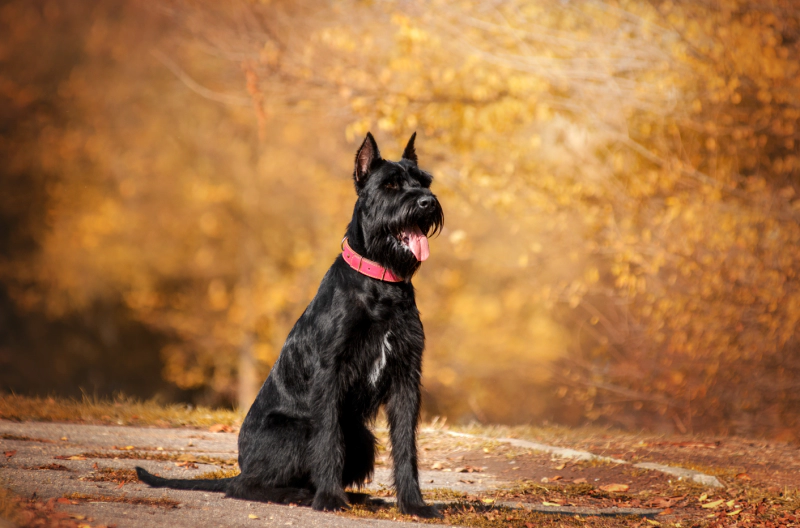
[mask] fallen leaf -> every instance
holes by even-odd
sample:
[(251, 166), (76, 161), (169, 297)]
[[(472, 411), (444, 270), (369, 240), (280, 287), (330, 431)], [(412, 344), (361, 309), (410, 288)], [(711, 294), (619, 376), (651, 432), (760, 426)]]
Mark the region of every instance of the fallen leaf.
[(444, 466), (444, 464), (442, 462), (438, 461), (434, 463), (433, 463), (431, 467), (432, 470), (439, 470), (443, 468)]
[(728, 508), (733, 507), (735, 503), (735, 501), (733, 498), (725, 503)]
[(48, 464), (36, 467), (37, 470), (44, 470), (65, 471), (69, 471), (69, 469), (65, 466), (58, 464), (53, 464), (55, 463), (51, 464)]
[(667, 499), (659, 497), (650, 501), (650, 506), (657, 508), (666, 508), (670, 507), (673, 503), (672, 499)]
[(209, 427), (209, 432), (214, 433), (219, 433), (221, 432), (230, 433), (234, 431), (234, 428), (226, 424), (222, 424), (218, 423), (213, 425)]
[(713, 443), (709, 442), (687, 441), (683, 441), (685, 442), (680, 442), (673, 444), (679, 447), (694, 448), (707, 448), (716, 449), (720, 443), (718, 442)]
[(59, 455), (54, 457), (55, 459), (68, 460), (86, 460), (86, 457), (85, 457), (78, 455), (67, 456), (63, 455)]
[(709, 496), (705, 493), (704, 493), (699, 497), (698, 501), (703, 502), (701, 501), (705, 501), (708, 497)]
[(660, 515), (668, 515), (672, 513), (674, 513), (673, 512), (672, 508), (667, 508), (665, 509), (659, 513), (657, 514)]
[(70, 504), (71, 501), (69, 499), (61, 497), (61, 498), (56, 499), (56, 502), (63, 504)]
[(739, 514), (742, 510), (741, 508), (737, 508), (737, 509), (731, 512), (729, 512), (725, 515), (730, 516), (735, 516)]
[(576, 484), (580, 484), (587, 483), (587, 479), (583, 478), (580, 478), (573, 480), (573, 483)]
[(709, 509), (715, 508), (723, 504), (724, 500), (725, 499), (719, 499), (715, 501), (714, 501), (704, 504), (701, 505), (702, 508)]
[(490, 498), (486, 498), (482, 499), (482, 502), (486, 504), (491, 504), (495, 502), (495, 500)]
[(550, 481), (553, 482), (561, 480), (563, 478), (561, 475), (557, 475), (549, 478)]
[(645, 519), (647, 523), (648, 523), (654, 526), (660, 526), (661, 524), (660, 522), (650, 519)]
[(554, 468), (556, 470), (562, 470), (566, 467), (566, 463), (562, 463)]
[(4, 454), (7, 458), (13, 457), (17, 452), (17, 450), (8, 450), (10, 451), (5, 451)]
[(614, 483), (606, 485), (600, 487), (601, 490), (608, 492), (624, 492), (629, 490), (630, 486), (626, 484), (618, 484)]
[(250, 519), (259, 519), (259, 517), (257, 515), (253, 514), (249, 514), (248, 517)]
[(544, 501), (542, 503), (544, 506), (559, 507), (562, 505), (557, 503), (552, 502)]
[(735, 475), (735, 478), (739, 480), (744, 480), (748, 481), (752, 479), (751, 478), (747, 473), (740, 473)]
[(70, 514), (70, 517), (73, 519), (78, 520), (82, 520), (86, 519), (86, 517), (85, 515), (77, 514)]

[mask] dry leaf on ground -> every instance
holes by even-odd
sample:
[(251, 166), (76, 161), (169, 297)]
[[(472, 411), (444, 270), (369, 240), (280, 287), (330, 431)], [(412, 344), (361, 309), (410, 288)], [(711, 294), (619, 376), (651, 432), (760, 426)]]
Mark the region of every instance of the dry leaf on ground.
[(626, 484), (611, 483), (613, 484), (603, 485), (605, 486), (600, 486), (600, 489), (607, 492), (624, 492), (629, 490), (630, 486)]
[(219, 433), (221, 432), (230, 433), (234, 432), (234, 428), (232, 426), (218, 423), (213, 425), (209, 427), (209, 432), (214, 433)]

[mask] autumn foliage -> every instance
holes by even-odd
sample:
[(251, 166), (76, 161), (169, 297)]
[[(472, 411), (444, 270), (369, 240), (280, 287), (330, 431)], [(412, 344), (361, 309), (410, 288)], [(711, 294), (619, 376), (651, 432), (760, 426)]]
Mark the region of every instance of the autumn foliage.
[(59, 319), (104, 299), (122, 303), (135, 320), (168, 337), (161, 351), (164, 378), (182, 388), (204, 391), (206, 402), (249, 401), (337, 250), (353, 203), (350, 163), (357, 141), (371, 129), (387, 157), (397, 157), (403, 140), (416, 129), (421, 163), (433, 172), (448, 224), (415, 282), (428, 338), (425, 378), (427, 412), (464, 420), (516, 422), (546, 419), (568, 423), (594, 421), (632, 427), (792, 436), (800, 432), (800, 282), (800, 157), (800, 17), (791, 0), (504, 2), (197, 2), (106, 2), (95, 6), (15, 1), (1, 7), (0, 86), (5, 127), (0, 138), (4, 180), (13, 184), (0, 200), (6, 231), (0, 278), (18, 310)]

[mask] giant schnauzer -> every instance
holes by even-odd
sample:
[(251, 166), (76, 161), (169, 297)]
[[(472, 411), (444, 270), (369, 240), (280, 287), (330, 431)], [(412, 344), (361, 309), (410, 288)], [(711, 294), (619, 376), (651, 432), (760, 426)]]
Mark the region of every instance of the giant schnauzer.
[(349, 501), (366, 500), (365, 494), (344, 492), (347, 486), (361, 487), (373, 474), (376, 440), (370, 428), (381, 405), (386, 404), (394, 466), (394, 480), (400, 512), (425, 517), (440, 516), (435, 507), (424, 504), (418, 481), (416, 434), (420, 408), (420, 382), (424, 335), (411, 278), (429, 254), (428, 237), (442, 228), (444, 218), (440, 203), (430, 189), (432, 176), (418, 167), (413, 134), (399, 162), (383, 160), (373, 136), (368, 133), (356, 156), (354, 173), (357, 201), (338, 256), (322, 280), (318, 292), (290, 332), (280, 354), (243, 423), (238, 437), (240, 476), (215, 480), (163, 479), (136, 467), (140, 480), (152, 486), (225, 492), (229, 497), (260, 501), (310, 503), (315, 510), (338, 510), (346, 508)]

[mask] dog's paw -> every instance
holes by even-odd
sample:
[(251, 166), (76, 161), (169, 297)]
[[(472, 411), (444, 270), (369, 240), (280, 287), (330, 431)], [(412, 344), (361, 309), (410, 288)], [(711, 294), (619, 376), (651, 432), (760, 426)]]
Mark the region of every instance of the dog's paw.
[(399, 508), (400, 512), (404, 514), (417, 516), (421, 518), (442, 518), (443, 516), (435, 506), (423, 504), (406, 504), (400, 503)]
[(322, 492), (317, 492), (312, 503), (312, 509), (320, 511), (340, 511), (349, 508), (348, 503), (342, 495)]

